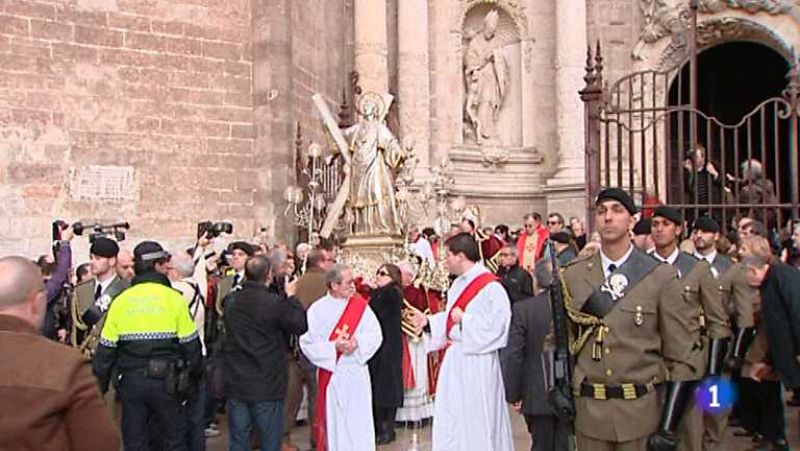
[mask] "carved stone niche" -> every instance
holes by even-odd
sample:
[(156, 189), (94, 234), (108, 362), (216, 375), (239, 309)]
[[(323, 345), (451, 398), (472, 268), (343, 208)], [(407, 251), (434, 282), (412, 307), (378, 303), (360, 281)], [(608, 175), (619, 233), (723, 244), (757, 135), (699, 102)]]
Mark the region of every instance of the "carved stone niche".
[(449, 155), (459, 173), (463, 169), (477, 170), (476, 165), (493, 170), (508, 164), (522, 164), (527, 165), (539, 163), (543, 160), (535, 148), (533, 112), (532, 47), (533, 39), (529, 36), (524, 8), (519, 2), (511, 0), (470, 0), (463, 3), (460, 27), (459, 71), (461, 76), (461, 100), (458, 104), (462, 125), (461, 142), (454, 143)]

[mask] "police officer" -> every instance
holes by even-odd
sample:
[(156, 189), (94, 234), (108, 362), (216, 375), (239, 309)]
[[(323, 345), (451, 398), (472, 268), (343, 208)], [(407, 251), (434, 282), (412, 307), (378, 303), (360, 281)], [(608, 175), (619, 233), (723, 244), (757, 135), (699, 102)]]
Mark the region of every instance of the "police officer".
[(616, 188), (602, 190), (596, 201), (594, 214), (597, 229), (601, 237), (601, 249), (597, 254), (577, 259), (565, 267), (562, 273), (566, 289), (567, 313), (577, 329), (572, 346), (576, 356), (572, 382), (576, 409), (575, 425), (578, 449), (582, 451), (606, 450), (657, 451), (674, 449), (677, 428), (693, 389), (691, 381), (696, 373), (690, 352), (694, 344), (690, 328), (691, 322), (674, 268), (660, 263), (631, 244), (630, 232), (636, 221), (636, 208), (628, 193)]
[(167, 277), (169, 255), (157, 242), (145, 241), (134, 248), (134, 270), (136, 274), (130, 287), (117, 297), (108, 312), (93, 363), (93, 370), (104, 393), (108, 389), (112, 368), (116, 367), (119, 372), (118, 389), (123, 408), (122, 428), (123, 442), (126, 450), (149, 449), (148, 419), (154, 417), (162, 428), (164, 449), (170, 451), (184, 450), (185, 444), (184, 418), (180, 411), (188, 380), (195, 380), (201, 369), (201, 346), (196, 328), (181, 294), (172, 288)]
[[(730, 353), (729, 369), (735, 371), (740, 367), (754, 332), (754, 324), (753, 307), (757, 294), (756, 290), (749, 285), (744, 267), (739, 263), (734, 263), (728, 256), (718, 253), (716, 247), (721, 231), (719, 224), (712, 218), (705, 216), (696, 219), (693, 229), (692, 239), (696, 250), (694, 256), (711, 264), (711, 271), (716, 280), (726, 311), (730, 315), (732, 327), (735, 332)], [(714, 415), (704, 413), (703, 451), (721, 451), (727, 429), (730, 410)]]
[(119, 250), (118, 244), (114, 240), (104, 237), (97, 237), (90, 247), (90, 272), (95, 277), (76, 286), (71, 303), (72, 328), (71, 333), (71, 339), (72, 345), (83, 350), (86, 355), (91, 356), (95, 350), (106, 312), (110, 306), (112, 300), (129, 286), (128, 282), (119, 277), (116, 272), (117, 257)]
[[(691, 331), (693, 343), (691, 350), (692, 365), (695, 369), (694, 379), (698, 382), (707, 376), (721, 376), (730, 332), (727, 316), (722, 300), (721, 294), (708, 262), (704, 259), (700, 259), (679, 250), (678, 245), (682, 232), (683, 219), (679, 211), (667, 206), (659, 206), (654, 211), (651, 227), (651, 233), (655, 248), (653, 254), (654, 258), (672, 265), (677, 271), (683, 295), (682, 304), (691, 314)], [(702, 414), (700, 409), (690, 407), (680, 425), (678, 450), (700, 451), (702, 446)]]

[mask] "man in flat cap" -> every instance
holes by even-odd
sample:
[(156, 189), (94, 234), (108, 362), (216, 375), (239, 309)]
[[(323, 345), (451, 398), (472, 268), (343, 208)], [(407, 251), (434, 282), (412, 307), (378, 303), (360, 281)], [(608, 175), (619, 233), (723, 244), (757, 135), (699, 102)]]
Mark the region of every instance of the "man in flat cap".
[(118, 276), (116, 271), (117, 257), (119, 246), (114, 240), (106, 237), (97, 237), (90, 246), (90, 272), (94, 278), (76, 286), (71, 304), (72, 325), (71, 338), (72, 345), (78, 347), (88, 356), (93, 355), (102, 328), (105, 315), (113, 299), (129, 286), (129, 283)]
[(565, 265), (574, 259), (577, 254), (576, 247), (571, 236), (568, 232), (562, 230), (558, 232), (551, 234), (550, 238), (552, 240), (558, 263), (561, 266)]
[[(739, 263), (735, 263), (726, 255), (718, 253), (716, 246), (722, 229), (712, 217), (702, 216), (695, 221), (692, 234), (692, 240), (696, 250), (694, 256), (708, 262), (721, 295), (721, 301), (726, 312), (730, 316), (734, 338), (731, 344), (729, 370), (736, 372), (740, 366), (754, 334), (754, 325), (753, 306), (757, 296), (756, 290), (749, 285), (744, 266)], [(722, 451), (730, 414), (730, 410), (714, 415), (704, 412), (703, 417), (704, 430), (702, 440), (704, 451)]]
[(601, 238), (600, 250), (597, 254), (576, 259), (565, 267), (562, 274), (567, 290), (567, 314), (582, 333), (577, 335), (572, 347), (576, 355), (572, 382), (576, 411), (575, 425), (578, 450), (658, 451), (674, 449), (676, 430), (692, 390), (683, 382), (694, 378), (695, 371), (690, 352), (693, 345), (690, 331), (691, 319), (685, 307), (675, 269), (668, 265), (664, 265), (632, 245), (630, 231), (636, 221), (636, 207), (628, 194), (616, 187), (601, 191), (596, 201), (594, 213), (596, 226)]
[[(717, 376), (721, 375), (730, 332), (728, 317), (722, 302), (721, 294), (708, 262), (695, 257), (679, 250), (678, 245), (681, 237), (683, 220), (681, 213), (676, 209), (666, 206), (659, 206), (654, 211), (651, 228), (655, 249), (652, 255), (657, 259), (673, 266), (677, 271), (683, 295), (681, 305), (691, 316), (690, 330), (692, 343), (690, 350), (692, 365), (694, 369), (693, 380), (698, 383), (707, 376)], [(678, 450), (700, 451), (702, 447), (702, 412), (690, 401), (684, 418), (680, 425)]]

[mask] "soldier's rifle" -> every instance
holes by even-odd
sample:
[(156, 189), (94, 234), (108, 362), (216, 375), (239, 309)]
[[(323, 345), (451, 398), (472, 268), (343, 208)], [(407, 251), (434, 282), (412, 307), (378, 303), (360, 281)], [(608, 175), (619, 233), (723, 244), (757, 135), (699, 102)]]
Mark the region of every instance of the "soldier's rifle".
[[(552, 274), (552, 279), (549, 290), (553, 323), (553, 333), (555, 340), (555, 349), (553, 353), (553, 383), (549, 395), (549, 401), (560, 423), (556, 429), (556, 444), (566, 444), (565, 448), (556, 451), (574, 451), (576, 447), (574, 429), (575, 408), (573, 395), (571, 387), (572, 369), (572, 359), (569, 348), (568, 319), (565, 306), (565, 299), (562, 289), (561, 276), (554, 245), (551, 240), (547, 245)], [(563, 434), (567, 437), (557, 437)]]

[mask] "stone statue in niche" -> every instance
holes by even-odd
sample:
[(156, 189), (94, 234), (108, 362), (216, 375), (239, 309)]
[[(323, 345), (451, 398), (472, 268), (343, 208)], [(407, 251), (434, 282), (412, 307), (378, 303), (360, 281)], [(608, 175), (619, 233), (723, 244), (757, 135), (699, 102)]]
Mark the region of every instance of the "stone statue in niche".
[(465, 120), (467, 125), (466, 138), (473, 140), (477, 143), (496, 143), (498, 140), (496, 124), (499, 111), (502, 106), (508, 89), (510, 76), (508, 63), (500, 48), (502, 44), (496, 37), (499, 15), (496, 10), (491, 10), (486, 15), (483, 22), (483, 27), (471, 36), (464, 56), (463, 65), (466, 95), (464, 108)]

